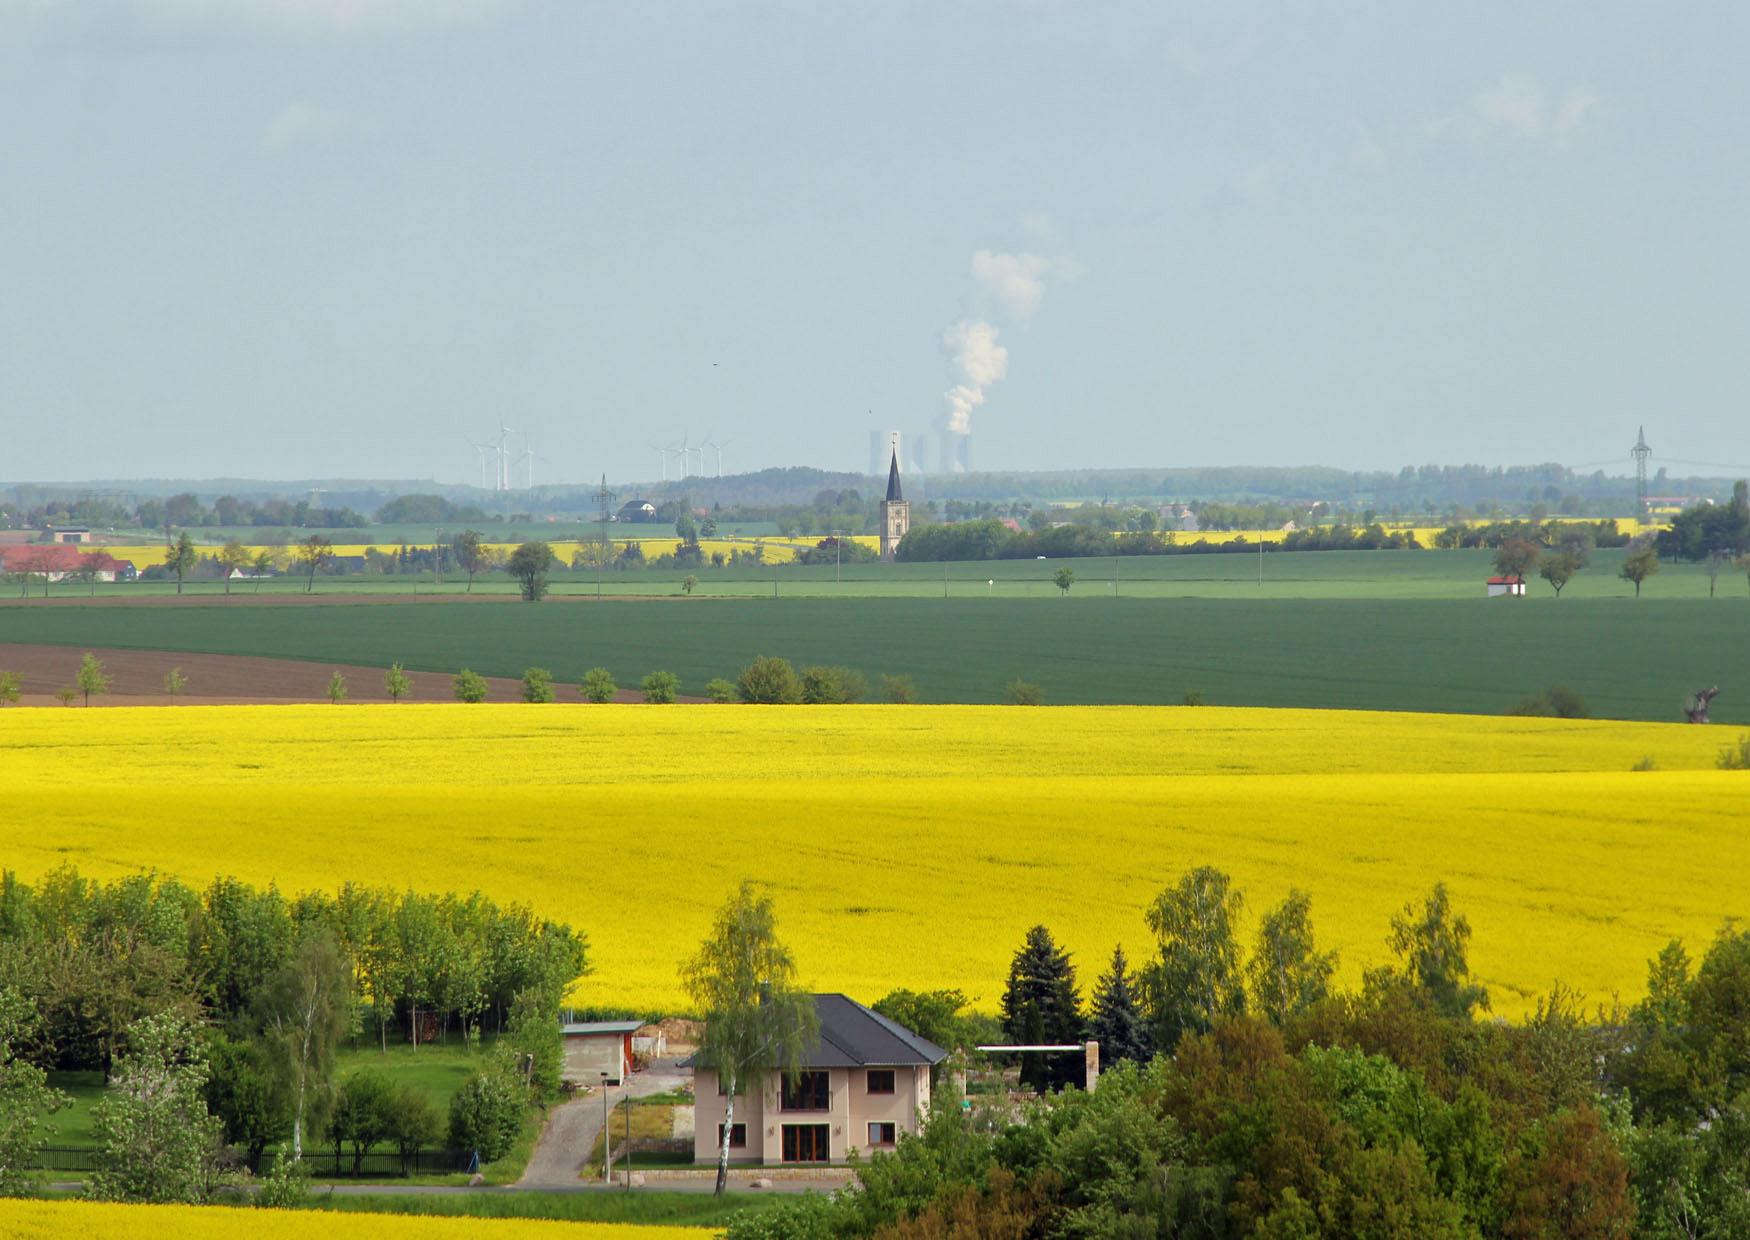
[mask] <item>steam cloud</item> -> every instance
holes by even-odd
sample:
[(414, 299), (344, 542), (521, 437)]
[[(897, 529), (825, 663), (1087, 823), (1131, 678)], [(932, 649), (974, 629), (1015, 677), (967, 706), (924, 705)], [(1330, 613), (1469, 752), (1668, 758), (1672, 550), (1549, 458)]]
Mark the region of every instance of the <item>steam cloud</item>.
[[(958, 321), (943, 332), (941, 346), (949, 361), (951, 386), (945, 395), (946, 408), (941, 421), (942, 430), (961, 435), (970, 433), (971, 412), (985, 401), (987, 388), (1007, 376), (1008, 348), (998, 343), (999, 329), (984, 319)], [(971, 275), (986, 296), (1002, 314), (1025, 326), (1041, 308), (1048, 285), (1078, 279), (1084, 269), (1070, 257), (1051, 258), (1031, 253), (1007, 254), (980, 249), (971, 259)]]
[(969, 433), (971, 411), (984, 402), (986, 388), (1007, 375), (1008, 349), (998, 343), (999, 330), (987, 322), (962, 320), (945, 330), (942, 337), (942, 347), (949, 359), (952, 376), (956, 381), (946, 394), (947, 408), (944, 420), (944, 429), (961, 434)]

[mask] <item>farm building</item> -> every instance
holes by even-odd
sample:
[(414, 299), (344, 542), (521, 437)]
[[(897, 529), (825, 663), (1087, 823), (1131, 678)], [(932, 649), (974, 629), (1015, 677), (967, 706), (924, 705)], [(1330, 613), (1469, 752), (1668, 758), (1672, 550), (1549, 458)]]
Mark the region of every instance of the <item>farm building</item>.
[[(842, 1162), (852, 1149), (865, 1152), (892, 1148), (902, 1133), (915, 1133), (929, 1104), (932, 1070), (947, 1057), (944, 1049), (842, 994), (813, 995), (819, 1026), (819, 1040), (802, 1056), (802, 1069), (793, 1079), (775, 1068), (737, 1097), (729, 1139), (731, 1161), (745, 1163)], [(696, 1058), (682, 1063), (695, 1071), (695, 1162), (704, 1164), (717, 1161), (726, 1111), (714, 1069), (697, 1064)]]
[(635, 1020), (574, 1023), (562, 1024), (561, 1030), (565, 1051), (564, 1078), (580, 1084), (597, 1084), (605, 1074), (609, 1084), (619, 1085), (633, 1068), (633, 1036), (643, 1023)]
[(89, 528), (81, 526), (66, 526), (53, 529), (53, 543), (64, 545), (73, 544), (86, 544), (91, 542), (93, 537)]
[(1493, 576), (1487, 579), (1487, 597), (1512, 596), (1523, 596), (1525, 592), (1525, 583), (1523, 578), (1518, 576)]
[(646, 500), (632, 499), (623, 504), (615, 515), (615, 520), (622, 522), (653, 522), (657, 520), (656, 508)]

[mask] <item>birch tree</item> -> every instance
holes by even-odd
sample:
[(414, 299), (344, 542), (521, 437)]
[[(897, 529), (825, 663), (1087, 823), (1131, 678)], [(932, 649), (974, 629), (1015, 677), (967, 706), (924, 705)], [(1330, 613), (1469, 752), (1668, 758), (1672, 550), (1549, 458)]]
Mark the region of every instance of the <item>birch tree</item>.
[(266, 986), (260, 999), (260, 1016), (264, 1039), (275, 1069), (284, 1082), (293, 1112), (292, 1155), (301, 1159), (303, 1133), (327, 1103), (335, 1054), (351, 1023), (351, 971), (332, 936), (325, 933), (307, 939)]
[(801, 1070), (803, 1057), (819, 1038), (818, 1020), (811, 994), (797, 987), (795, 959), (777, 937), (772, 898), (757, 892), (751, 880), (743, 880), (736, 894), (720, 909), (710, 934), (681, 972), (682, 985), (705, 1021), (698, 1062), (716, 1071), (727, 1104), (720, 1142), (715, 1192), (720, 1196), (725, 1191), (736, 1095), (760, 1086), (767, 1071), (781, 1070), (794, 1079)]

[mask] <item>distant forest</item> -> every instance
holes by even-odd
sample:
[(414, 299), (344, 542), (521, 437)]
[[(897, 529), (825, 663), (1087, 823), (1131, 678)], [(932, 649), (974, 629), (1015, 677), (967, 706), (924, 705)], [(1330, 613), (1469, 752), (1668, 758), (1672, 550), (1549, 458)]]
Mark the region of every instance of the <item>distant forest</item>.
[[(1220, 467), (1147, 470), (1072, 470), (912, 476), (903, 480), (916, 519), (1009, 515), (1069, 502), (1121, 505), (1274, 506), (1303, 511), (1316, 503), (1327, 518), (1506, 516), (1538, 509), (1567, 516), (1631, 516), (1636, 499), (1634, 478), (1547, 464), (1524, 466), (1407, 466), (1398, 471), (1354, 472), (1325, 467)], [(524, 522), (548, 518), (593, 519), (599, 509), (594, 486), (557, 485), (506, 493), (428, 482), (269, 482), (229, 479), (186, 482), (160, 480), (79, 484), (18, 484), (0, 491), (0, 527), (79, 522), (101, 527), (240, 527), (341, 528), (379, 524)], [(733, 520), (780, 520), (801, 510), (872, 515), (886, 481), (852, 473), (791, 466), (720, 478), (702, 477), (644, 485), (611, 484), (617, 503), (644, 498), (660, 510), (707, 508)], [(1662, 468), (1649, 483), (1654, 496), (1725, 500), (1732, 490), (1730, 478), (1672, 477)]]

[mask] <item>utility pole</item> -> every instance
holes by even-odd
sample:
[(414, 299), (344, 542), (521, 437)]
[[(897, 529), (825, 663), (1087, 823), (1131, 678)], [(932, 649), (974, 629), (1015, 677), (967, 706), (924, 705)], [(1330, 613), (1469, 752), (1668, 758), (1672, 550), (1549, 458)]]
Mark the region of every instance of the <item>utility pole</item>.
[(611, 1184), (611, 1134), (609, 1104), (607, 1088), (608, 1076), (606, 1072), (600, 1072), (603, 1100), (604, 1184)]
[(606, 557), (608, 545), (607, 529), (608, 521), (608, 506), (616, 496), (607, 488), (604, 471), (600, 487), (593, 497), (599, 506), (601, 530), (600, 542), (596, 557), (596, 596), (599, 601), (602, 595), (602, 585), (603, 563)]
[(1636, 464), (1637, 480), (1637, 519), (1645, 517), (1647, 510), (1647, 463), (1653, 452), (1645, 440), (1644, 427), (1640, 427), (1637, 442), (1631, 450), (1631, 455)]

